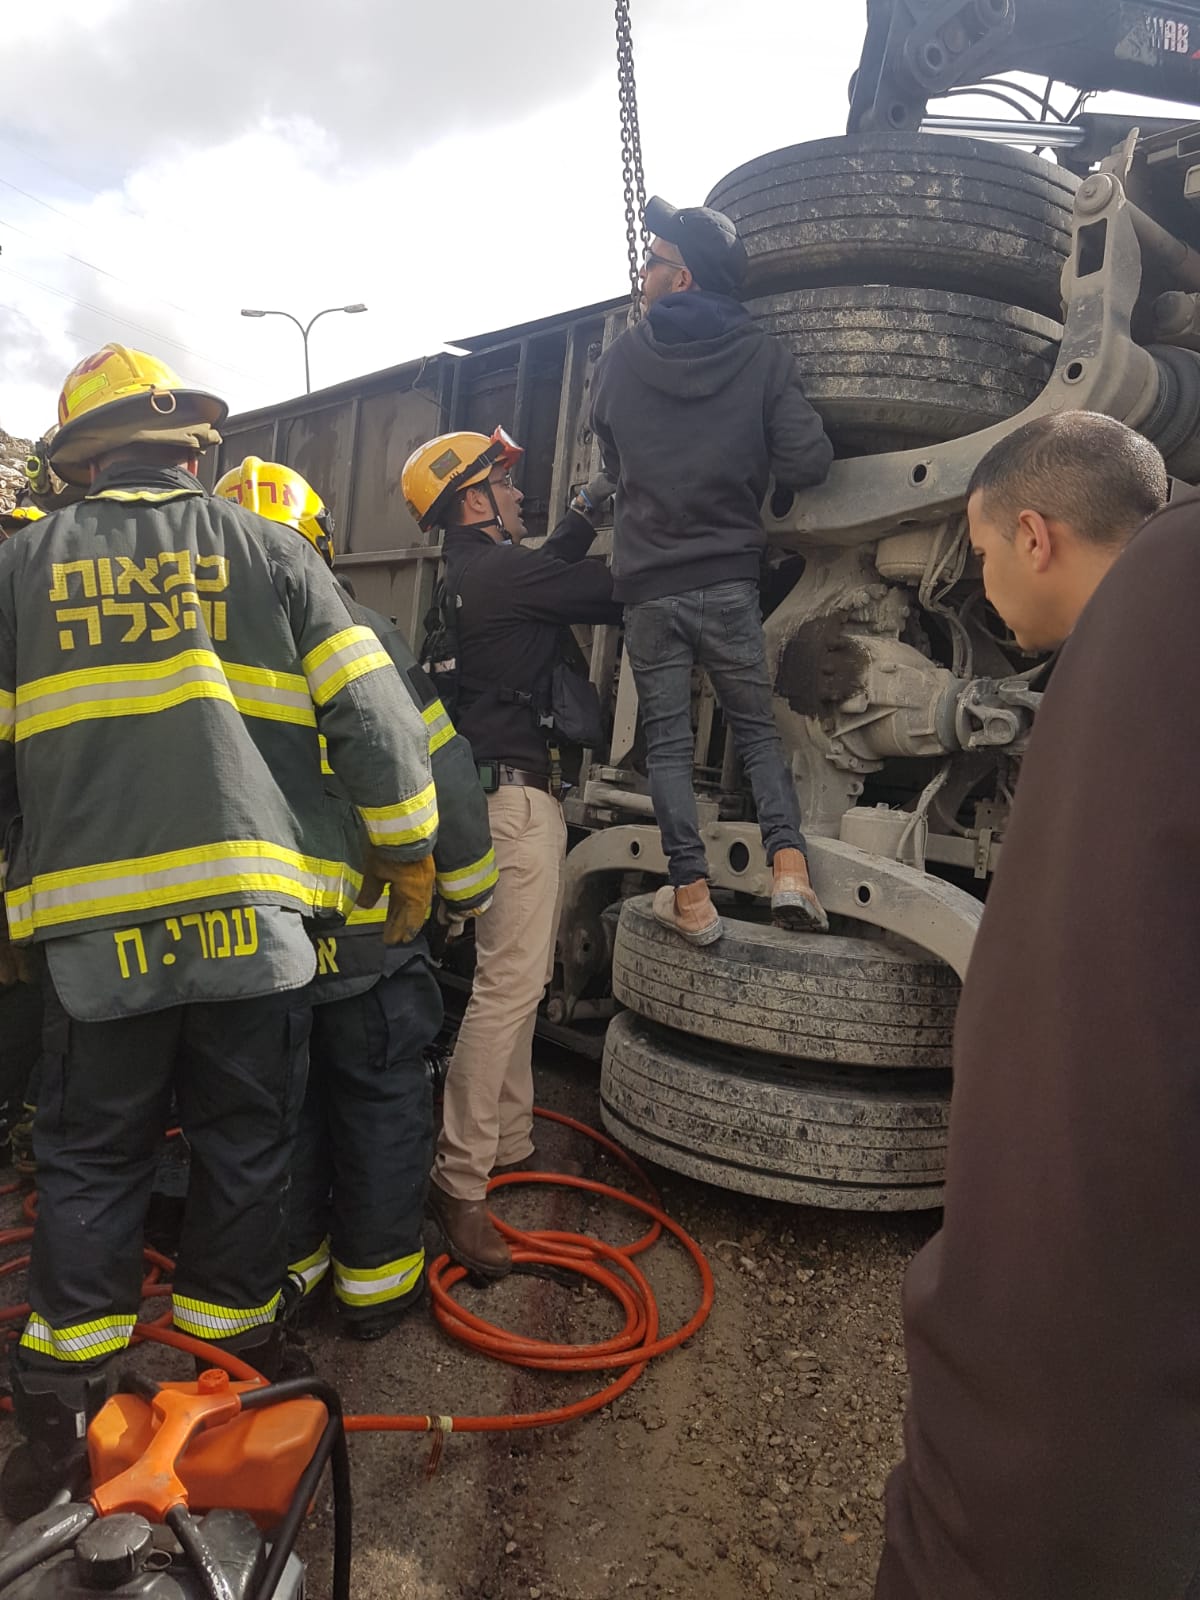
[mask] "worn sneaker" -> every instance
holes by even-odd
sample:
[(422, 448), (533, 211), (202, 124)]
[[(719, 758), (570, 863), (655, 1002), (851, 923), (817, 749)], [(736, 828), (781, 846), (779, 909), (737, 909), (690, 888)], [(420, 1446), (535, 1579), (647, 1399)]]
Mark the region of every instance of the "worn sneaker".
[(776, 926), (793, 931), (826, 932), (829, 927), (828, 918), (811, 884), (806, 858), (800, 850), (792, 848), (778, 850), (772, 862), (773, 880), (771, 899), (772, 921)]
[(653, 902), (653, 915), (658, 922), (676, 932), (688, 943), (698, 946), (710, 944), (720, 938), (723, 932), (722, 922), (711, 900), (707, 882), (701, 880), (674, 889), (667, 884), (656, 891)]

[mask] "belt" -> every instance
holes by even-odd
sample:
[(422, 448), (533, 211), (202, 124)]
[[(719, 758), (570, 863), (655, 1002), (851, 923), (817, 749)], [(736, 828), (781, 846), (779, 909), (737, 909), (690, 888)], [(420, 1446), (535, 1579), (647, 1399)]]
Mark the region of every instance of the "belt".
[(497, 764), (499, 786), (518, 786), (532, 788), (546, 793), (550, 793), (550, 780), (547, 774), (527, 771), (502, 763)]

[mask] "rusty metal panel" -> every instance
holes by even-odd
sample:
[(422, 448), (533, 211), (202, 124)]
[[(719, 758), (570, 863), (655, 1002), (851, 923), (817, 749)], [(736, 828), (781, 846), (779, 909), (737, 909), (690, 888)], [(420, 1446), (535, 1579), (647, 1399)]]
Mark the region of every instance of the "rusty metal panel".
[(445, 424), (438, 385), (430, 389), (414, 386), (420, 370), (414, 367), (407, 387), (364, 397), (361, 402), (353, 484), (353, 512), (346, 541), (338, 546), (357, 553), (398, 549), (428, 543), (406, 508), (401, 491), (401, 473), (405, 460), (418, 445), (437, 434)]

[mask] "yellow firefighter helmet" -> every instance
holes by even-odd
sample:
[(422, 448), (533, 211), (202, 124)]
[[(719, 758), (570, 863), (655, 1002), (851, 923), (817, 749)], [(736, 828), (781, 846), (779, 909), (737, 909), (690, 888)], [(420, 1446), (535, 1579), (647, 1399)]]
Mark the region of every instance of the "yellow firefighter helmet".
[(265, 461), (255, 456), (247, 456), (238, 467), (226, 472), (214, 486), (216, 496), (232, 500), (274, 522), (289, 526), (306, 538), (332, 567), (334, 559), (333, 519), (320, 497), (303, 476), (283, 464)]
[(420, 447), (410, 455), (402, 471), (401, 486), (407, 505), (418, 524), (424, 532), (443, 524), (454, 496), (464, 489), (487, 479), (495, 466), (513, 467), (525, 452), (498, 426), (490, 437), (474, 432), (458, 432), (441, 435)]
[(88, 483), (88, 463), (122, 444), (148, 442), (179, 443), (198, 451), (221, 440), (216, 429), (229, 412), (226, 403), (210, 393), (190, 388), (169, 367), (149, 354), (111, 343), (79, 363), (66, 377), (58, 402), (58, 429), (49, 445), (49, 464), (68, 483)]

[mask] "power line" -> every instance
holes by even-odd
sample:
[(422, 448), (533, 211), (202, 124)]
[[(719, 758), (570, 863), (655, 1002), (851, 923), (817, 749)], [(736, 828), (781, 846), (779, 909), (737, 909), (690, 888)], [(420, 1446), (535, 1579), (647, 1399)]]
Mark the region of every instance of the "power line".
[(147, 335), (161, 345), (166, 345), (190, 355), (200, 361), (255, 383), (262, 381), (261, 377), (210, 357), (179, 341), (170, 338), (151, 328), (62, 290), (51, 287), (1, 264), (0, 271), (46, 294), (71, 302), (111, 322), (117, 323)]
[[(181, 306), (110, 271), (47, 242), (15, 224), (7, 223), (5, 225), (23, 234), (35, 242), (57, 252), (97, 273), (123, 283), (140, 293), (148, 295), (177, 312), (202, 322), (208, 321), (201, 314), (189, 308)], [(78, 218), (73, 218), (58, 207), (5, 178), (0, 178), (0, 184), (74, 225), (78, 225)]]

